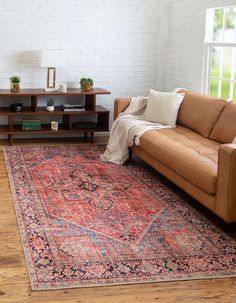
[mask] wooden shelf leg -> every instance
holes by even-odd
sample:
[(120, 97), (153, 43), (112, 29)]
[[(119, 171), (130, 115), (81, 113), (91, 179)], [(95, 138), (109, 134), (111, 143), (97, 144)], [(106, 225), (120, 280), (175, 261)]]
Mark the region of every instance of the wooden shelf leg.
[[(14, 115), (10, 114), (8, 116), (8, 126), (10, 131), (12, 132), (13, 130), (13, 116)], [(13, 136), (12, 134), (8, 134), (8, 140), (10, 147), (13, 143)]]
[(87, 140), (87, 132), (84, 132), (84, 139)]
[(65, 114), (67, 115), (63, 115), (63, 129), (66, 129), (71, 130), (72, 128), (72, 124), (71, 115), (69, 114)]
[(90, 142), (93, 143), (94, 141), (94, 132), (90, 132)]
[(32, 111), (37, 112), (38, 104), (38, 99), (36, 95), (32, 95), (31, 98), (31, 107)]
[(13, 144), (13, 136), (14, 135), (10, 134), (8, 136), (8, 141), (10, 146), (14, 145)]

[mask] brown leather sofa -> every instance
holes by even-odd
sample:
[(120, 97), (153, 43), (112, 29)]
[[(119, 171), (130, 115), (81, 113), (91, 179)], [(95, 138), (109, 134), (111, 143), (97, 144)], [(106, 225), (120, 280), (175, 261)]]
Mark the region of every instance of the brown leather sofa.
[[(157, 131), (150, 131), (146, 133), (141, 137), (140, 146), (133, 146), (132, 152), (180, 187), (220, 217), (227, 222), (236, 222), (236, 144), (232, 144), (233, 140), (236, 135), (236, 102), (227, 102), (224, 100), (207, 96), (189, 91), (183, 90), (178, 92), (184, 92), (185, 96), (179, 111), (177, 122), (177, 127), (173, 129), (164, 129)], [(115, 99), (114, 110), (114, 118), (128, 106), (130, 98)]]

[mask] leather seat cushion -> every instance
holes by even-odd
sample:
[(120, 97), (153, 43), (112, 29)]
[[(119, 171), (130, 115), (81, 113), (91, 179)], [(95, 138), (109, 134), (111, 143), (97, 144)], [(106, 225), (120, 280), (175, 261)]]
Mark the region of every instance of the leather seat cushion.
[(218, 155), (218, 151), (220, 143), (210, 140), (189, 129), (182, 126), (177, 126), (176, 128), (170, 129), (164, 129), (157, 131), (151, 131), (147, 132), (141, 137), (140, 146), (143, 150), (166, 165), (177, 173), (185, 178), (206, 192), (212, 194), (214, 194), (216, 190)]

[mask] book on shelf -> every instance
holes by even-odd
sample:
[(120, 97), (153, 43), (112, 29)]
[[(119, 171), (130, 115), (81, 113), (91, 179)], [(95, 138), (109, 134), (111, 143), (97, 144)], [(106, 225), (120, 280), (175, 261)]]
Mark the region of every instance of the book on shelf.
[(22, 125), (37, 126), (41, 126), (41, 120), (35, 119), (33, 120), (22, 120)]
[(85, 106), (82, 104), (75, 104), (77, 105), (69, 104), (62, 104), (62, 110), (67, 112), (72, 111), (72, 112), (74, 111), (78, 112), (76, 111), (85, 111)]
[(35, 120), (22, 120), (22, 130), (40, 130), (42, 129), (41, 124), (41, 120), (33, 119)]
[(65, 109), (62, 111), (69, 112), (82, 112), (86, 110), (84, 109)]
[(43, 128), (40, 126), (26, 126), (22, 125), (22, 130), (40, 130)]

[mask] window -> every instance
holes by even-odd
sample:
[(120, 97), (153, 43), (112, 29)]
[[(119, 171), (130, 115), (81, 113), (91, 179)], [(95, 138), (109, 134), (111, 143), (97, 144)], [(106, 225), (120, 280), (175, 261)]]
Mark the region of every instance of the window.
[(206, 29), (205, 44), (203, 88), (204, 92), (212, 96), (220, 97), (232, 100), (232, 99), (236, 100), (236, 6), (231, 6), (221, 8), (207, 9), (206, 20)]

